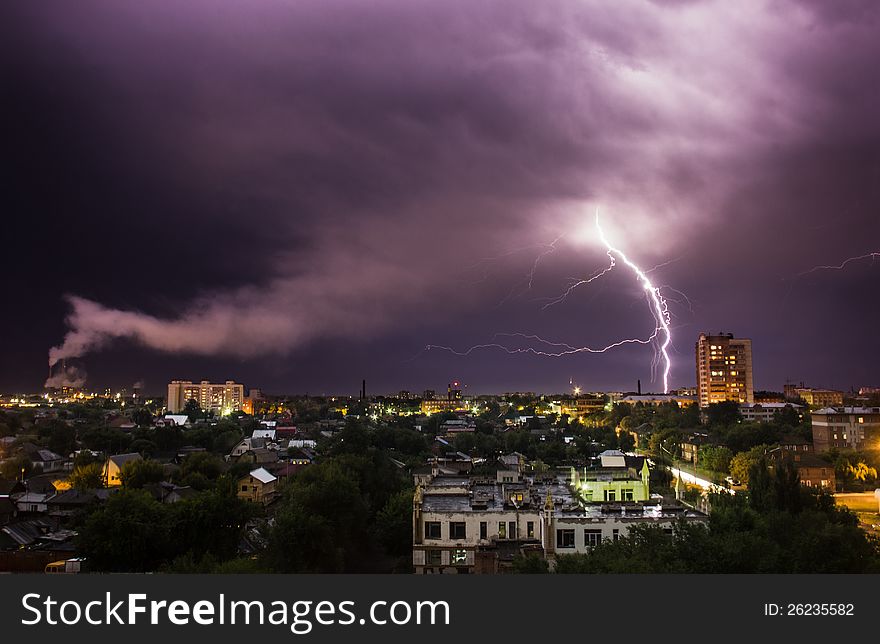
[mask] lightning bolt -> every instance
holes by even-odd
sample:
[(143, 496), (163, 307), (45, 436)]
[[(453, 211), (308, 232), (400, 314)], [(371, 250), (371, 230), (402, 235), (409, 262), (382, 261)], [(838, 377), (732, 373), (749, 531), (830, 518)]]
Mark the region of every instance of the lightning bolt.
[(543, 306), (542, 311), (546, 309), (562, 302), (577, 288), (588, 284), (600, 278), (609, 272), (614, 268), (616, 261), (612, 253), (608, 251), (608, 255), (610, 259), (609, 266), (596, 272), (589, 277), (584, 279), (573, 280), (566, 291)]
[(663, 336), (662, 340), (658, 340), (657, 352), (652, 367), (658, 360), (663, 362), (663, 381), (664, 393), (668, 392), (668, 381), (671, 368), (671, 362), (668, 352), (668, 348), (672, 340), (670, 324), (670, 316), (668, 305), (659, 288), (653, 285), (647, 275), (620, 250), (613, 246), (606, 237), (600, 223), (599, 212), (597, 207), (595, 224), (601, 240), (611, 254), (615, 255), (636, 274), (637, 278), (641, 283), (647, 295), (656, 324), (655, 332)]
[(797, 277), (799, 277), (823, 270), (842, 270), (850, 263), (870, 258), (872, 262), (880, 257), (880, 252), (870, 252), (862, 255), (848, 258), (838, 265), (825, 265), (815, 266), (810, 269), (797, 274)]
[[(654, 286), (646, 274), (666, 264), (659, 265), (645, 272), (628, 258), (626, 254), (609, 241), (602, 228), (597, 207), (595, 223), (599, 238), (605, 247), (609, 260), (609, 265), (586, 278), (573, 280), (563, 293), (544, 305), (543, 310), (563, 301), (576, 289), (600, 278), (615, 268), (619, 261), (632, 270), (644, 290), (655, 324), (652, 333), (646, 338), (629, 338), (617, 341), (602, 347), (576, 346), (562, 342), (551, 341), (534, 334), (514, 333), (495, 333), (492, 342), (474, 345), (463, 351), (447, 346), (430, 344), (423, 351), (435, 349), (446, 351), (459, 356), (467, 356), (479, 350), (496, 349), (511, 354), (526, 354), (554, 358), (583, 353), (603, 353), (619, 347), (631, 344), (652, 344), (656, 347), (651, 363), (652, 379), (656, 374), (656, 369), (662, 365), (663, 392), (668, 392), (671, 362), (668, 350), (672, 342), (671, 325), (671, 316), (666, 298), (662, 295), (661, 287)], [(536, 258), (529, 276), (529, 288), (540, 260), (554, 250), (558, 237)], [(510, 346), (497, 341), (501, 337), (516, 338), (526, 341), (526, 346)]]

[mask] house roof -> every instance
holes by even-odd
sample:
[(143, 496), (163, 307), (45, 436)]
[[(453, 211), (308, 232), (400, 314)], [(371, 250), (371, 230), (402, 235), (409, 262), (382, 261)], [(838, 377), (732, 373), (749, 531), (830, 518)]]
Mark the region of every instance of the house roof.
[(174, 425), (178, 426), (182, 426), (186, 424), (189, 419), (188, 415), (182, 414), (166, 414), (163, 418), (167, 421), (171, 421)]
[(48, 499), (55, 495), (50, 493), (28, 492), (19, 496), (15, 500), (16, 503), (44, 503)]
[(108, 460), (111, 461), (119, 467), (121, 468), (124, 464), (133, 461), (138, 461), (143, 459), (139, 453), (127, 453), (125, 454), (119, 454), (110, 456)]
[(62, 456), (50, 450), (46, 449), (39, 449), (36, 453), (34, 460), (38, 459), (43, 462), (47, 462), (59, 460), (63, 460)]
[(89, 491), (84, 492), (76, 489), (71, 489), (57, 494), (49, 500), (52, 505), (67, 505), (74, 506), (85, 505), (96, 501), (96, 495)]
[(267, 484), (272, 482), (276, 480), (276, 477), (269, 473), (266, 469), (261, 467), (250, 472), (250, 476), (256, 479), (262, 483)]

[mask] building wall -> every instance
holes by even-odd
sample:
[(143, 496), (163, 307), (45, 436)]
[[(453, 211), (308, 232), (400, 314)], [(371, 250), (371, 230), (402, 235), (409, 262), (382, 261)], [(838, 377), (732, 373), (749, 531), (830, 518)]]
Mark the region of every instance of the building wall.
[(168, 386), (167, 408), (168, 413), (175, 413), (183, 410), (188, 400), (192, 399), (198, 402), (201, 409), (222, 413), (226, 411), (241, 411), (245, 403), (244, 386), (231, 380), (222, 384), (205, 381), (195, 384), (191, 381), (172, 381)]
[(237, 495), (240, 498), (251, 501), (261, 503), (267, 503), (275, 493), (275, 480), (268, 483), (263, 483), (250, 475), (239, 480)]
[(731, 334), (717, 335), (700, 334), (695, 348), (698, 400), (700, 407), (706, 407), (710, 404), (727, 401), (733, 401), (741, 403), (754, 403), (752, 348), (750, 339), (734, 338)]
[(793, 390), (796, 396), (802, 397), (808, 405), (816, 407), (833, 407), (842, 406), (844, 395), (842, 391), (812, 389), (804, 388), (797, 388)]
[(834, 447), (848, 449), (880, 449), (880, 408), (843, 408), (850, 411), (843, 410), (832, 413), (825, 413), (815, 412), (811, 413), (813, 442), (815, 452), (824, 452)]

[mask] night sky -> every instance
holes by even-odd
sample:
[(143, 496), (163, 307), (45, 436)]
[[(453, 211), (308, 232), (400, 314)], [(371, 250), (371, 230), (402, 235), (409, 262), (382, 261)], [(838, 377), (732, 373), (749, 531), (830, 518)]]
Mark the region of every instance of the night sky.
[(0, 11), (4, 141), (0, 392), (42, 389), (51, 347), (95, 389), (143, 384), (158, 393), (170, 379), (234, 379), (271, 393), (356, 393), (364, 377), (370, 394), (444, 387), (453, 378), (468, 384), (468, 393), (566, 390), (570, 379), (587, 389), (651, 390), (651, 347), (635, 344), (601, 354), (551, 358), (485, 349), (460, 356), (425, 345), (443, 345), (462, 351), (501, 332), (535, 334), (552, 341), (592, 347), (650, 335), (655, 324), (635, 274), (621, 266), (545, 309), (571, 283), (605, 268), (608, 261), (593, 224), (597, 206), (608, 237), (644, 270), (667, 297), (673, 315), (671, 387), (694, 384), (694, 340), (701, 331), (725, 331), (753, 339), (755, 388), (781, 390), (786, 378), (826, 387), (880, 386), (880, 262), (867, 257), (837, 269), (808, 270), (880, 250), (880, 3), (871, 1), (667, 2), (331, 0), (6, 3)]

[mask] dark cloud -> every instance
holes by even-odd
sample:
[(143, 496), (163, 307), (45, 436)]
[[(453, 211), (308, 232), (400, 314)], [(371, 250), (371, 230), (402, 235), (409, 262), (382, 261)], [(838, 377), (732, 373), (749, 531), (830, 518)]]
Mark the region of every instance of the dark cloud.
[[(4, 67), (13, 83), (15, 184), (5, 208), (22, 249), (11, 250), (9, 275), (34, 282), (27, 310), (42, 323), (5, 322), (25, 339), (15, 359), (43, 375), (34, 355), (55, 344), (51, 358), (88, 356), (91, 378), (163, 381), (186, 367), (179, 353), (207, 372), (245, 373), (257, 385), (305, 390), (315, 381), (330, 390), (366, 371), (387, 388), (442, 383), (453, 369), (481, 388), (559, 389), (574, 374), (589, 387), (623, 387), (650, 374), (651, 351), (636, 346), (607, 355), (552, 360), (487, 351), (462, 358), (431, 351), (409, 361), (426, 343), (462, 347), (489, 341), (496, 331), (534, 333), (560, 341), (594, 346), (651, 333), (653, 319), (633, 275), (619, 270), (546, 311), (541, 305), (607, 262), (592, 225), (593, 208), (601, 206), (609, 237), (644, 268), (667, 262), (652, 277), (687, 294), (690, 304), (674, 291), (673, 384), (692, 382), (692, 341), (700, 330), (721, 328), (756, 338), (757, 385), (778, 389), (786, 376), (842, 387), (869, 379), (880, 348), (869, 341), (856, 359), (844, 338), (869, 334), (865, 320), (875, 313), (871, 266), (795, 280), (799, 271), (878, 248), (878, 90), (872, 81), (877, 52), (872, 4), (735, 3), (430, 2), (159, 2), (149, 3), (84, 2), (47, 12), (25, 5), (13, 7)], [(100, 366), (137, 346), (138, 370)], [(36, 386), (18, 368), (2, 375), (4, 387)], [(302, 368), (268, 366), (277, 358)], [(817, 348), (814, 329), (828, 329)]]

